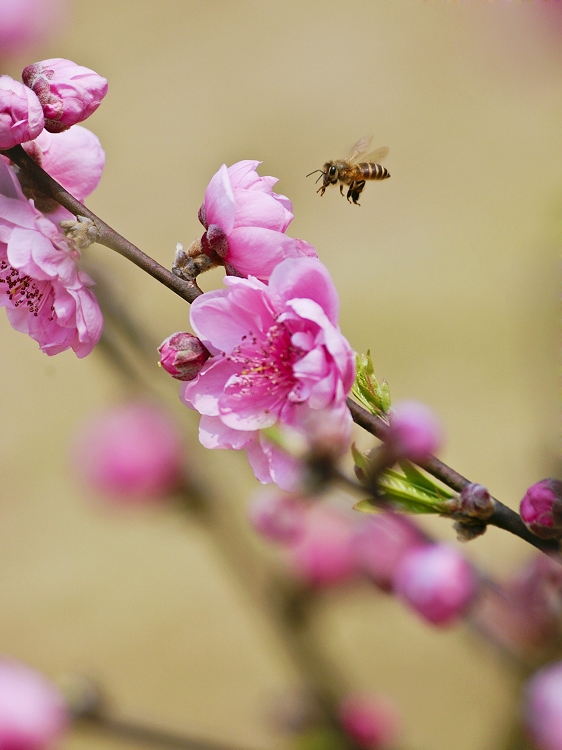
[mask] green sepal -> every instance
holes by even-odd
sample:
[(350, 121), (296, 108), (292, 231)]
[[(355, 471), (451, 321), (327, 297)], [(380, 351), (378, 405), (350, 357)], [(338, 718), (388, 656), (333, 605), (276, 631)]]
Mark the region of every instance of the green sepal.
[(391, 403), (390, 392), (388, 384), (385, 379), (380, 385), (375, 376), (370, 350), (365, 354), (356, 354), (356, 377), (355, 382), (352, 388), (352, 393), (359, 403), (365, 407), (370, 413), (379, 416), (384, 416), (388, 413)]

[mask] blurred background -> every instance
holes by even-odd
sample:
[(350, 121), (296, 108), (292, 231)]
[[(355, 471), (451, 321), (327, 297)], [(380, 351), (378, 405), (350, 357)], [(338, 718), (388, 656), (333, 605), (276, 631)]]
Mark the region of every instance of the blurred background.
[[(109, 95), (86, 125), (98, 135), (108, 157), (103, 179), (88, 204), (93, 211), (163, 265), (171, 267), (176, 241), (188, 244), (203, 231), (196, 217), (207, 183), (221, 164), (259, 158), (261, 174), (279, 177), (278, 191), (293, 200), (295, 218), (288, 232), (313, 244), (331, 272), (341, 298), (341, 327), (357, 352), (372, 351), (377, 375), (388, 379), (394, 400), (413, 398), (427, 402), (441, 418), (448, 438), (441, 458), (515, 509), (530, 483), (558, 474), (556, 308), (562, 189), (562, 5), (558, 2), (434, 2), (418, 0), (263, 2), (160, 0), (70, 0), (49, 40), (3, 60), (4, 72), (18, 79), (25, 64), (51, 57), (67, 57), (109, 78)], [(270, 630), (204, 532), (169, 508), (123, 513), (108, 510), (71, 478), (68, 455), (75, 429), (87, 415), (122, 398), (123, 384), (97, 352), (82, 362), (70, 352), (48, 360), (33, 341), (13, 331), (2, 314), (0, 322), (2, 349), (0, 464), (4, 482), (0, 500), (0, 650), (54, 676), (64, 672), (83, 672), (104, 683), (120, 714), (250, 748), (282, 747), (267, 719), (268, 709), (295, 679)], [(387, 693), (404, 715), (404, 747), (467, 750), (489, 748), (501, 739), (518, 696), (506, 666), (461, 625), (445, 632), (433, 630), (392, 599), (365, 588), (326, 594), (316, 636), (356, 687)], [(243, 509), (257, 485), (243, 456), (204, 451), (196, 441), (197, 416), (180, 405), (177, 386), (155, 368), (154, 378), (190, 437), (186, 458), (235, 509), (231, 532), (250, 545), (264, 547), (247, 528)], [(88, 255), (104, 266), (132, 312), (157, 342), (188, 325), (188, 306), (107, 248), (92, 246)], [(387, 145), (390, 180), (366, 185), (359, 208), (348, 204), (333, 187), (321, 199), (308, 172), (344, 155), (355, 140), (372, 132), (373, 147)], [(494, 576), (506, 574), (531, 553), (524, 543), (494, 528), (464, 550)], [(105, 739), (77, 731), (64, 742), (67, 749), (106, 747)], [(426, 525), (439, 538), (454, 540), (449, 522), (434, 518)], [(222, 273), (213, 271), (200, 280), (204, 290), (220, 286)]]

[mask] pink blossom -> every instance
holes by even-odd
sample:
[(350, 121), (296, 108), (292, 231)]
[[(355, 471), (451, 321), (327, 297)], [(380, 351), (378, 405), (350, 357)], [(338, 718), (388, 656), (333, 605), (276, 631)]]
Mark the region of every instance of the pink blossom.
[(307, 505), (303, 498), (275, 491), (263, 491), (251, 501), (248, 511), (249, 520), (255, 530), (264, 538), (270, 541), (284, 543), (291, 543), (296, 541), (304, 531)]
[(358, 526), (355, 537), (354, 549), (358, 567), (382, 589), (389, 592), (392, 588), (393, 578), (397, 567), (407, 552), (426, 543), (422, 534), (410, 520), (403, 516), (390, 512), (386, 512), (366, 517)]
[(68, 721), (67, 710), (62, 696), (57, 688), (36, 671), (25, 665), (15, 661), (3, 659), (0, 662), (0, 749), (5, 750), (43, 750), (51, 745), (62, 733)]
[(27, 66), (22, 73), (23, 82), (35, 92), (42, 106), (45, 118), (45, 128), (51, 132), (58, 133), (86, 119), (97, 109), (108, 90), (107, 80), (91, 70), (66, 59), (53, 58)]
[(472, 567), (454, 548), (444, 544), (434, 544), (414, 549), (407, 553), (398, 566), (394, 578), (394, 590), (399, 597), (425, 619), (436, 625), (448, 625), (463, 616), (472, 602), (477, 591), (477, 579)]
[(399, 716), (395, 705), (387, 698), (383, 696), (370, 696), (354, 694), (347, 697), (339, 707), (339, 719), (345, 731), (359, 746), (369, 748), (386, 748), (394, 746), (397, 740), (399, 727)]
[(396, 406), (391, 412), (388, 436), (388, 442), (399, 456), (415, 462), (422, 462), (428, 459), (439, 447), (442, 441), (442, 432), (439, 424), (432, 411), (423, 404), (415, 401), (404, 401)]
[(0, 53), (2, 57), (20, 54), (24, 50), (40, 43), (61, 23), (65, 3), (60, 0), (0, 0)]
[(562, 662), (557, 662), (543, 668), (536, 673), (527, 685), (525, 692), (525, 718), (528, 731), (540, 750), (562, 750)]
[(262, 483), (275, 482), (284, 489), (295, 490), (294, 462), (260, 435), (260, 430), (278, 424), (305, 430), (307, 420), (321, 412), (340, 415), (341, 433), (349, 445), (352, 421), (345, 401), (354, 380), (354, 354), (338, 327), (338, 297), (327, 270), (317, 259), (300, 258), (283, 260), (273, 271), (269, 286), (256, 279), (224, 278), (227, 289), (209, 292), (197, 298), (191, 307), (191, 325), (211, 355), (196, 379), (182, 386), (182, 400), (202, 414), (199, 432), (201, 442), (208, 448), (245, 449), (255, 474)]
[(123, 504), (148, 503), (163, 497), (177, 485), (182, 473), (182, 439), (175, 422), (159, 407), (149, 402), (138, 401), (125, 404), (104, 411), (96, 415), (84, 424), (77, 435), (73, 448), (73, 462), (77, 473), (98, 491), (107, 495), (110, 499)]
[(44, 118), (41, 105), (36, 95), (25, 86), (19, 82), (6, 75), (1, 75), (0, 80), (0, 150), (8, 149), (27, 141), (36, 138), (43, 129), (44, 125)]
[(272, 187), (278, 180), (272, 176), (260, 177), (255, 170), (260, 162), (247, 160), (239, 162), (228, 168), (224, 164), (210, 181), (205, 194), (205, 200), (200, 212), (200, 220), (207, 230), (202, 239), (203, 250), (212, 256), (216, 253), (220, 259), (243, 276), (251, 275), (263, 281), (267, 281), (276, 265), (286, 258), (306, 256), (317, 257), (315, 250), (306, 242), (286, 236), (285, 232), (293, 217), (291, 203), (286, 197), (273, 192)]
[(289, 561), (297, 576), (312, 586), (329, 586), (342, 583), (351, 579), (356, 572), (356, 568), (353, 547), (353, 522), (343, 513), (323, 504), (318, 504), (310, 508), (304, 519), (304, 528), (295, 542), (288, 551)]
[(160, 356), (159, 365), (177, 380), (187, 381), (193, 380), (198, 374), (210, 355), (208, 351), (201, 343), (198, 338), (187, 332), (176, 332), (167, 338), (158, 349)]
[(536, 483), (528, 489), (520, 505), (521, 518), (533, 533), (542, 538), (562, 538), (562, 482), (558, 480), (549, 478)]
[(89, 354), (101, 336), (103, 323), (102, 315), (97, 302), (89, 287), (94, 284), (89, 277), (77, 268), (78, 252), (70, 248), (64, 237), (54, 224), (43, 216), (23, 194), (15, 174), (4, 160), (0, 160), (0, 306), (5, 307), (10, 324), (18, 331), (26, 333), (37, 342), (45, 353), (52, 356), (71, 347), (79, 358)]

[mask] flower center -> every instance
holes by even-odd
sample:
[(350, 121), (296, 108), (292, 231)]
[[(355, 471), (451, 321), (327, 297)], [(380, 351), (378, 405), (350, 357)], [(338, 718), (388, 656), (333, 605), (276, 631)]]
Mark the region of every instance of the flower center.
[(265, 395), (274, 397), (283, 395), (294, 389), (298, 390), (299, 384), (294, 376), (293, 369), (294, 363), (306, 353), (291, 343), (291, 334), (284, 324), (275, 323), (268, 331), (265, 338), (257, 338), (251, 331), (246, 335), (242, 337), (242, 342), (234, 349), (230, 355), (225, 355), (229, 361), (241, 365), (236, 388), (240, 395)]
[[(0, 284), (6, 284), (4, 290), (10, 300), (16, 308), (22, 305), (27, 305), (29, 313), (37, 317), (44, 303), (48, 297), (50, 289), (50, 285), (48, 281), (39, 281), (27, 275), (21, 275), (18, 270), (9, 265), (6, 260), (0, 260)], [(54, 306), (51, 305), (51, 312), (54, 313)], [(53, 320), (53, 315), (51, 314), (49, 320)]]

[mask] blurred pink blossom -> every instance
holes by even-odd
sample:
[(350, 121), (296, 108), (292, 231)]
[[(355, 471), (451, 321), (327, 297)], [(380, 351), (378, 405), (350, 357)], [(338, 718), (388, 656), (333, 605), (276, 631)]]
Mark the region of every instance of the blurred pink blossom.
[(293, 545), (288, 549), (288, 557), (292, 568), (301, 579), (312, 586), (329, 586), (350, 580), (356, 572), (356, 568), (353, 547), (353, 535), (354, 523), (346, 514), (324, 504), (318, 504), (311, 507), (306, 514), (304, 521), (304, 528)]
[(43, 129), (44, 125), (44, 118), (41, 105), (36, 95), (21, 83), (6, 75), (0, 75), (0, 150), (11, 148), (24, 142), (36, 138)]
[(548, 478), (536, 483), (529, 487), (520, 505), (521, 518), (533, 533), (542, 538), (562, 538), (562, 482), (556, 479)]
[(0, 56), (4, 58), (20, 54), (33, 46), (43, 42), (63, 20), (63, 14), (66, 4), (63, 0), (0, 0)]
[(73, 463), (77, 474), (84, 479), (96, 490), (107, 495), (108, 499), (123, 504), (150, 503), (165, 496), (176, 487), (181, 477), (183, 448), (181, 436), (175, 423), (164, 410), (150, 402), (135, 401), (105, 410), (94, 416), (83, 425), (76, 437), (72, 453)]
[(16, 661), (0, 659), (0, 749), (5, 750), (43, 750), (49, 747), (63, 732), (68, 721), (67, 711), (63, 697), (54, 685), (33, 669)]
[(394, 747), (398, 738), (400, 719), (398, 712), (395, 706), (387, 697), (381, 696), (353, 694), (346, 698), (339, 707), (339, 718), (343, 728), (355, 743), (362, 747), (375, 749)]
[(290, 238), (284, 234), (293, 217), (291, 203), (286, 197), (273, 192), (272, 187), (278, 180), (273, 177), (260, 177), (256, 171), (259, 161), (240, 161), (229, 168), (223, 165), (211, 180), (206, 190), (204, 203), (200, 210), (200, 220), (207, 230), (202, 239), (203, 250), (212, 256), (216, 253), (220, 259), (243, 276), (254, 276), (266, 283), (276, 265), (285, 258), (306, 256), (317, 257), (317, 253), (312, 246), (302, 240)]
[(296, 541), (304, 531), (307, 503), (303, 498), (277, 491), (266, 490), (259, 493), (251, 502), (248, 509), (248, 517), (253, 528), (266, 540), (282, 543), (291, 543)]
[(26, 67), (22, 73), (22, 78), (26, 86), (33, 90), (37, 96), (43, 109), (46, 129), (51, 132), (58, 133), (86, 119), (97, 109), (108, 90), (107, 80), (93, 71), (64, 58), (53, 58), (35, 63)]
[(104, 321), (97, 302), (89, 287), (94, 284), (88, 276), (77, 268), (78, 252), (70, 248), (61, 232), (25, 198), (15, 174), (5, 161), (0, 159), (0, 306), (5, 307), (9, 321), (13, 328), (27, 334), (37, 342), (45, 353), (53, 355), (72, 347), (78, 357), (83, 357), (90, 353), (101, 336)]
[(391, 512), (382, 512), (362, 519), (356, 531), (354, 547), (358, 568), (373, 580), (375, 584), (385, 591), (391, 591), (395, 570), (407, 552), (426, 543), (422, 534), (410, 520), (404, 516)]
[(525, 718), (528, 731), (540, 750), (562, 750), (562, 662), (557, 662), (543, 668), (536, 673), (526, 686), (525, 695)]
[(274, 270), (268, 286), (256, 279), (225, 278), (226, 289), (206, 293), (196, 299), (191, 307), (191, 325), (211, 355), (196, 379), (182, 386), (182, 400), (202, 414), (199, 431), (200, 441), (208, 448), (245, 449), (256, 476), (263, 483), (274, 482), (284, 489), (295, 490), (294, 460), (261, 436), (259, 430), (278, 424), (300, 429), (313, 413), (338, 413), (340, 420), (342, 440), (349, 444), (352, 423), (346, 400), (354, 380), (354, 354), (338, 327), (338, 296), (328, 272), (318, 259), (300, 258), (283, 260)]
[(467, 611), (477, 592), (478, 584), (476, 576), (472, 568), (465, 558), (452, 547), (445, 544), (433, 544), (414, 549), (407, 553), (397, 567), (394, 579), (394, 591), (400, 598), (425, 619), (435, 625), (447, 625), (462, 617)]
[(390, 416), (390, 424), (387, 442), (400, 457), (416, 462), (422, 462), (428, 459), (433, 453), (437, 451), (442, 441), (442, 430), (436, 418), (431, 410), (423, 404), (415, 401), (405, 401), (396, 405)]

